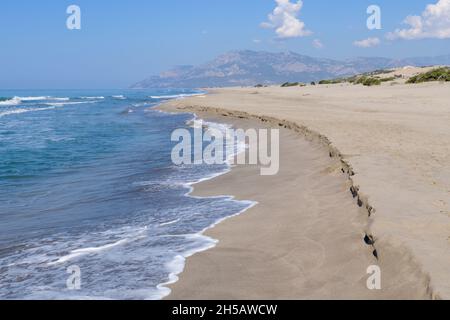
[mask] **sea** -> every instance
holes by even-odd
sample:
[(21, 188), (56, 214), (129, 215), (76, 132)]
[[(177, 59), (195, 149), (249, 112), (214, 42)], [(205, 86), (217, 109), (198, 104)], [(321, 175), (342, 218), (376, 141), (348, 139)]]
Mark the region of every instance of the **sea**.
[[(168, 285), (176, 282), (186, 263), (186, 259), (194, 254), (214, 247), (218, 241), (203, 235), (204, 231), (223, 220), (243, 212), (255, 203), (248, 201), (237, 201), (228, 195), (209, 198), (193, 197), (189, 195), (195, 183), (216, 177), (229, 171), (231, 165), (173, 165), (170, 153), (177, 142), (170, 141), (172, 132), (177, 129), (193, 130), (190, 123), (196, 116), (192, 114), (168, 114), (154, 108), (162, 102), (194, 95), (202, 95), (202, 91), (178, 89), (150, 90), (0, 90), (0, 299), (92, 299), (159, 300), (170, 294)], [(223, 129), (221, 124), (208, 123)]]

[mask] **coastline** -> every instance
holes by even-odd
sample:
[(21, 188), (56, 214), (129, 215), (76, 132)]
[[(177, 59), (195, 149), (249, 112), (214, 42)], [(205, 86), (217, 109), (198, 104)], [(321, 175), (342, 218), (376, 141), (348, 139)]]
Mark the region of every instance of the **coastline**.
[[(298, 267), (314, 255), (306, 246), (300, 251), (301, 246), (281, 235), (281, 241), (287, 241), (286, 246), (301, 252), (294, 254), (283, 252), (282, 248), (271, 248), (297, 262), (289, 264), (289, 279), (277, 279), (278, 284), (261, 282), (267, 275), (276, 272), (286, 275), (286, 264), (266, 268), (260, 271), (261, 275), (251, 281), (254, 272), (262, 262), (264, 254), (238, 254), (246, 244), (237, 239), (253, 227), (267, 204), (261, 204), (246, 211), (244, 215), (230, 219), (207, 231), (205, 235), (219, 240), (218, 245), (212, 249), (195, 255), (189, 259), (179, 282), (169, 286), (173, 290), (168, 299), (296, 299), (308, 299), (312, 298), (325, 299), (416, 299), (439, 298), (432, 292), (428, 275), (423, 272), (420, 265), (406, 249), (399, 247), (382, 245), (382, 259), (377, 260), (374, 255), (379, 255), (378, 244), (367, 243), (367, 236), (372, 237), (371, 229), (372, 221), (370, 215), (375, 212), (364, 195), (359, 192), (359, 187), (353, 184), (353, 169), (326, 137), (293, 122), (226, 108), (214, 108), (220, 104), (214, 96), (223, 92), (214, 91), (211, 95), (169, 102), (158, 107), (164, 111), (179, 112), (195, 112), (202, 118), (230, 123), (241, 128), (260, 126), (283, 128), (282, 144), (288, 140), (288, 144), (306, 143), (316, 156), (311, 163), (320, 166), (320, 174), (314, 178), (320, 178), (324, 185), (338, 183), (333, 193), (318, 186), (316, 194), (312, 196), (313, 202), (324, 201), (327, 193), (331, 193), (334, 199), (327, 199), (326, 203), (337, 203), (339, 208), (327, 208), (335, 213), (342, 214), (342, 205), (347, 206), (351, 216), (341, 217), (334, 221), (315, 221), (315, 232), (334, 232), (327, 236), (331, 239), (336, 236), (336, 229), (333, 223), (344, 223), (338, 231), (344, 233), (344, 242), (350, 250), (340, 250), (339, 255), (326, 253), (327, 264), (335, 266), (323, 269), (329, 277), (327, 283), (322, 282), (328, 277), (322, 273), (317, 279), (309, 274), (293, 281), (298, 273)], [(237, 199), (255, 200), (252, 196), (233, 188), (236, 182), (257, 177), (254, 168), (235, 167), (228, 173), (212, 180), (194, 185), (194, 196), (216, 196), (222, 194), (233, 194)], [(367, 266), (379, 264), (384, 270), (383, 278), (388, 285), (380, 291), (371, 291), (366, 288)], [(345, 225), (345, 218), (350, 219), (356, 227), (350, 230)], [(247, 282), (245, 289), (234, 279), (239, 279)], [(291, 216), (275, 223), (289, 222), (295, 215)], [(247, 274), (233, 267), (239, 266), (247, 270)], [(213, 102), (204, 103), (205, 99), (199, 98), (210, 98)], [(280, 199), (276, 200), (272, 205), (280, 205)], [(288, 201), (290, 197), (285, 195), (281, 200)], [(271, 230), (269, 236), (279, 236)], [(241, 234), (232, 231), (241, 228)], [(311, 281), (319, 282), (323, 283), (310, 285)], [(319, 209), (316, 213), (323, 214), (323, 209)], [(303, 213), (308, 212), (310, 208), (304, 208)], [(342, 263), (343, 257), (350, 263)], [(351, 188), (353, 196), (346, 191)], [(269, 212), (263, 220), (271, 217)], [(248, 185), (255, 186), (255, 180)], [(323, 246), (328, 246), (325, 238)], [(281, 154), (290, 153), (285, 150)]]
[[(229, 219), (237, 217), (244, 213), (248, 210), (257, 205), (257, 202), (248, 200), (236, 200), (235, 195), (217, 195), (208, 197), (209, 198), (220, 198), (229, 201), (238, 201), (242, 204), (246, 204), (248, 206), (238, 212), (218, 220), (209, 226), (195, 234), (190, 235), (193, 237), (197, 237), (201, 238), (205, 241), (205, 245), (201, 247), (184, 252), (182, 255), (176, 256), (170, 264), (169, 269), (173, 270), (169, 274), (168, 281), (158, 284), (157, 288), (161, 294), (161, 296), (158, 300), (166, 298), (171, 295), (172, 291), (170, 287), (179, 281), (179, 277), (184, 271), (187, 259), (191, 258), (197, 254), (213, 249), (217, 244), (220, 241), (204, 234), (209, 230), (215, 228), (216, 226)], [(188, 183), (184, 186), (190, 190), (183, 196), (194, 198), (204, 198), (204, 197), (194, 195), (196, 185), (199, 185), (208, 181), (216, 179), (231, 172), (233, 167), (227, 163), (227, 169), (221, 172), (202, 178), (197, 181)], [(209, 121), (208, 125), (219, 125), (223, 124), (229, 126), (224, 122)], [(171, 114), (176, 114), (180, 112), (171, 112), (168, 110), (164, 110), (157, 108), (158, 111)], [(190, 121), (196, 120), (200, 120), (194, 112), (194, 118)], [(197, 96), (201, 94), (190, 95), (193, 96)], [(179, 100), (187, 97), (175, 99)], [(233, 156), (237, 156), (236, 152)]]

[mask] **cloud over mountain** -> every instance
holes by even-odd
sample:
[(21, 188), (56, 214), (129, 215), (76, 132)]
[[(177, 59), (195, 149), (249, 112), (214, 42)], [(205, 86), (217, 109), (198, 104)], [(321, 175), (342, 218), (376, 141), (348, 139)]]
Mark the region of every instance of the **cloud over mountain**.
[(277, 6), (274, 10), (268, 17), (269, 22), (265, 22), (261, 24), (262, 27), (275, 29), (276, 34), (280, 38), (293, 38), (307, 36), (313, 33), (306, 29), (305, 23), (300, 20), (298, 16), (303, 6), (303, 2), (302, 0), (292, 3), (288, 0), (276, 0)]

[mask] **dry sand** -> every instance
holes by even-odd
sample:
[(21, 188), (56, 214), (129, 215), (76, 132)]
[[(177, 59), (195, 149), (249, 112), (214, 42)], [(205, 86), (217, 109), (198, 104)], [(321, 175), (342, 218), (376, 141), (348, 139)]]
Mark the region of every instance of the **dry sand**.
[[(348, 85), (311, 86), (300, 88), (237, 88), (210, 90), (209, 95), (170, 102), (161, 107), (166, 110), (195, 111), (203, 117), (214, 117), (229, 122), (238, 120), (237, 127), (278, 126), (288, 127), (282, 133), (280, 174), (272, 177), (261, 177), (257, 168), (239, 166), (226, 175), (195, 186), (195, 194), (203, 196), (234, 194), (238, 199), (259, 201), (258, 205), (238, 217), (229, 219), (206, 234), (220, 240), (218, 247), (190, 258), (179, 282), (174, 285), (170, 299), (325, 299), (350, 298), (401, 299), (450, 298), (450, 104), (450, 84), (432, 83), (420, 85), (387, 84), (377, 87), (368, 87)], [(367, 266), (378, 263), (382, 271), (382, 291), (371, 291), (366, 288)], [(374, 248), (362, 241), (366, 234), (375, 237)], [(379, 261), (371, 254), (375, 247)]]

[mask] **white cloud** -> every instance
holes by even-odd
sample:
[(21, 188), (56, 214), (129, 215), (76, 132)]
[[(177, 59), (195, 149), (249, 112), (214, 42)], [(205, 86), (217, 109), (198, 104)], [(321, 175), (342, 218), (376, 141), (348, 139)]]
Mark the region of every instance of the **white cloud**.
[(353, 43), (354, 45), (355, 46), (363, 48), (368, 48), (378, 46), (381, 42), (379, 38), (367, 38), (367, 39), (356, 41)]
[(435, 4), (429, 4), (420, 16), (416, 15), (408, 16), (404, 21), (405, 24), (409, 25), (409, 28), (401, 29), (396, 30), (387, 34), (387, 38), (391, 40), (400, 39), (406, 39), (408, 40), (429, 38), (446, 39), (450, 38), (450, 0), (440, 0)]
[(269, 22), (262, 23), (261, 26), (265, 28), (271, 28), (275, 30), (279, 38), (293, 38), (307, 36), (313, 33), (307, 29), (306, 31), (305, 23), (301, 21), (298, 17), (299, 13), (303, 6), (303, 1), (300, 0), (291, 4), (290, 0), (276, 0), (277, 6), (272, 13), (268, 15)]
[(313, 45), (316, 49), (320, 49), (324, 48), (324, 46), (322, 42), (318, 39), (314, 39), (316, 40), (313, 40)]

